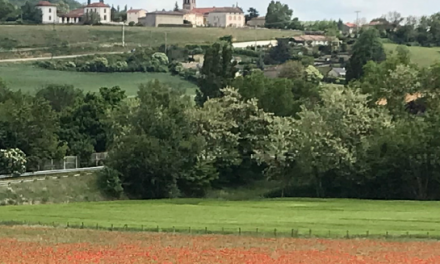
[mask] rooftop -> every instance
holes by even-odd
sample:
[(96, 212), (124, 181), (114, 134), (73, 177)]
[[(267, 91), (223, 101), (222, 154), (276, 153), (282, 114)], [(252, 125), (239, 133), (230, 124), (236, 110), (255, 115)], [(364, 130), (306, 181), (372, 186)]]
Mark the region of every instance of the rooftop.
[(324, 41), (329, 40), (329, 37), (321, 35), (303, 35), (301, 36), (297, 36), (293, 37), (293, 40), (298, 42), (307, 41)]
[(217, 8), (214, 7), (210, 8), (193, 8), (191, 11), (191, 12), (203, 14), (209, 13), (216, 9)]
[(356, 26), (356, 24), (352, 23), (345, 23), (346, 26), (350, 28), (355, 28)]
[(80, 9), (76, 9), (71, 11), (70, 12), (63, 15), (60, 16), (62, 17), (71, 18), (75, 18), (82, 17), (84, 14), (84, 8), (78, 8)]
[(138, 12), (143, 11), (147, 12), (147, 10), (143, 9), (130, 9), (132, 10), (128, 10), (127, 13), (134, 13)]
[(147, 13), (147, 15), (154, 14), (170, 15), (183, 16), (184, 14), (183, 12), (175, 11), (154, 11), (156, 12), (151, 12)]
[(214, 13), (243, 13), (243, 10), (241, 8), (233, 7), (222, 7), (220, 8), (213, 8), (215, 9), (210, 12)]
[(35, 6), (56, 6), (56, 5), (51, 3), (47, 1), (41, 1)]
[(88, 7), (108, 7), (106, 8), (110, 7), (109, 5), (99, 2), (95, 3), (90, 3), (92, 4), (85, 6)]

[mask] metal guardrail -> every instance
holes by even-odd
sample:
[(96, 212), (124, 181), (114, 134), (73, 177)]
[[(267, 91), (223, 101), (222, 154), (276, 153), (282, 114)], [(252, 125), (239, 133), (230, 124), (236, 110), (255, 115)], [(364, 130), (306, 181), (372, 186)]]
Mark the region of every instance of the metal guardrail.
[(97, 167), (92, 167), (82, 168), (70, 169), (54, 170), (40, 171), (34, 172), (30, 172), (24, 173), (17, 177), (14, 177), (10, 175), (0, 175), (0, 179), (19, 178), (24, 177), (28, 177), (44, 175), (56, 174), (65, 173), (75, 172), (88, 171), (100, 170), (104, 168), (104, 166), (99, 166)]

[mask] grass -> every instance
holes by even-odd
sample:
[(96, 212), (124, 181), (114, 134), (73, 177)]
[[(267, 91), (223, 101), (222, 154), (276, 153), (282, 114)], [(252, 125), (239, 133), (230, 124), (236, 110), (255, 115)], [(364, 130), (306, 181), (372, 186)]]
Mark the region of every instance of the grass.
[[(440, 62), (440, 47), (420, 47), (412, 46), (410, 47), (406, 47), (409, 49), (411, 56), (412, 61), (417, 64), (421, 66), (426, 67), (431, 65), (437, 62)], [(394, 51), (398, 45), (396, 44), (385, 43), (384, 46), (387, 52), (388, 51)]]
[(310, 228), (315, 235), (327, 235), (330, 231), (332, 235), (344, 235), (348, 230), (351, 235), (365, 235), (367, 231), (372, 235), (379, 235), (384, 236), (388, 231), (390, 235), (403, 235), (407, 232), (412, 235), (440, 235), (438, 227), (440, 214), (439, 202), (381, 201), (330, 199), (271, 199), (255, 201), (226, 201), (195, 199), (174, 199), (170, 200), (128, 201), (64, 204), (10, 206), (0, 207), (0, 221), (29, 221), (35, 223), (39, 222), (50, 224), (54, 222), (65, 225), (67, 222), (79, 224), (83, 222), (87, 226), (94, 226), (98, 224), (102, 227), (121, 227), (125, 225), (132, 227), (156, 228), (156, 226), (170, 230), (174, 225), (176, 229), (186, 230), (190, 227), (194, 230), (202, 230), (219, 231), (224, 230), (236, 233), (239, 227), (244, 232), (248, 231), (255, 232), (256, 228), (263, 232), (273, 232), (275, 227), (279, 233), (290, 233), (290, 229), (299, 229), (299, 233), (306, 234)]
[(174, 88), (184, 89), (189, 93), (194, 93), (195, 85), (176, 76), (164, 73), (89, 73), (65, 71), (56, 71), (43, 69), (27, 64), (20, 64), (0, 64), (0, 77), (11, 90), (21, 90), (25, 92), (35, 93), (37, 89), (39, 89), (49, 84), (64, 84), (73, 85), (77, 88), (87, 91), (98, 91), (102, 87), (108, 87), (119, 86), (126, 91), (127, 96), (136, 95), (140, 83), (146, 83), (152, 80), (156, 79), (169, 85)]
[[(65, 203), (91, 201), (103, 201), (107, 199), (101, 193), (97, 185), (97, 178), (95, 173), (91, 172), (82, 172), (78, 173), (70, 173), (49, 175), (46, 177), (28, 177), (20, 179), (5, 179), (0, 181), (0, 204), (31, 204), (54, 203)], [(7, 185), (8, 181), (12, 184)]]
[[(125, 41), (127, 45), (134, 46), (140, 45), (145, 46), (159, 46), (165, 43), (165, 33), (167, 33), (167, 44), (203, 44), (210, 43), (225, 35), (232, 35), (235, 41), (271, 40), (278, 37), (291, 36), (299, 33), (295, 31), (289, 31), (262, 29), (208, 28), (161, 28), (139, 27), (126, 27), (125, 36)], [(73, 45), (108, 44), (121, 43), (122, 35), (122, 30), (120, 26), (93, 26), (57, 25), (55, 27), (56, 37), (62, 41), (66, 41)], [(49, 46), (50, 42), (53, 37), (54, 27), (51, 25), (28, 25), (14, 26), (0, 25), (1, 37), (18, 41), (18, 47), (40, 47)]]

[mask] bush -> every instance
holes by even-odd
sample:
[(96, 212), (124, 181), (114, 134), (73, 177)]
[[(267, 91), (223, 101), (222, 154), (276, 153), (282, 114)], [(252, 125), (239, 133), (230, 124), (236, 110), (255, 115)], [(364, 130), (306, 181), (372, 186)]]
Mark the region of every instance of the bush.
[(134, 26), (135, 24), (134, 20), (133, 22), (132, 20), (131, 23), (130, 21), (128, 25), (130, 26)]
[(257, 59), (260, 55), (260, 52), (252, 50), (253, 49), (241, 49), (237, 48), (235, 49), (234, 49), (233, 53), (237, 55), (243, 55), (251, 57), (257, 57)]
[(24, 152), (17, 148), (13, 148), (15, 149), (0, 149), (0, 173), (5, 174), (11, 174), (14, 176), (18, 176), (23, 173), (26, 172), (26, 162), (27, 164), (26, 156)]
[(119, 199), (122, 195), (123, 193), (123, 189), (120, 178), (121, 174), (118, 171), (111, 168), (105, 167), (104, 169), (98, 172), (98, 184), (102, 192), (110, 197)]

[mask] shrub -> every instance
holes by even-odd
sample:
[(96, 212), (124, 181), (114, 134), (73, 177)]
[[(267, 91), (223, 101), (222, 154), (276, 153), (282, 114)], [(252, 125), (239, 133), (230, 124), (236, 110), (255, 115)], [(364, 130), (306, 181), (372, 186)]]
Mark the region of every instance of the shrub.
[(102, 192), (110, 197), (119, 199), (123, 193), (123, 189), (120, 178), (121, 175), (118, 171), (108, 167), (105, 167), (104, 169), (98, 172), (98, 185)]
[(17, 148), (13, 148), (15, 149), (0, 149), (0, 173), (8, 174), (12, 174), (14, 176), (18, 176), (26, 171), (26, 162), (27, 164), (26, 156), (24, 152)]
[(134, 20), (133, 22), (132, 20), (131, 23), (130, 21), (128, 25), (130, 26), (134, 26), (135, 24)]

